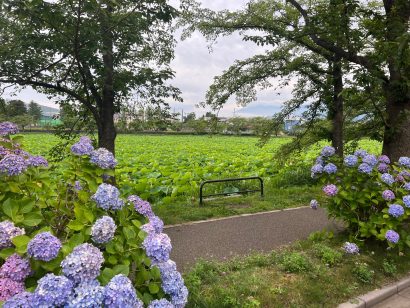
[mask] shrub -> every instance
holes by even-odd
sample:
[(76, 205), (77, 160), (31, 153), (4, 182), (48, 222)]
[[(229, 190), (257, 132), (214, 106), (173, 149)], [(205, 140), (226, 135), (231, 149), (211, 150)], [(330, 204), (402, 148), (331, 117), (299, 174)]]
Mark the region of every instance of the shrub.
[(327, 146), (322, 151), (311, 170), (313, 178), (318, 179), (323, 185), (323, 191), (329, 198), (325, 205), (330, 216), (343, 220), (352, 235), (364, 239), (373, 237), (386, 243), (392, 247), (397, 246), (402, 250), (404, 245), (410, 246), (410, 238), (406, 222), (410, 214), (410, 157), (401, 157), (397, 163), (392, 163), (388, 157), (384, 155), (377, 157), (362, 150), (358, 150), (352, 155), (348, 155), (342, 160), (334, 155), (334, 148)]
[(386, 259), (383, 262), (382, 267), (383, 265), (383, 270), (386, 275), (393, 276), (397, 273), (397, 268), (395, 264), (391, 261)]
[(284, 271), (292, 273), (306, 272), (306, 271), (310, 270), (311, 266), (311, 265), (309, 261), (305, 256), (301, 254), (296, 252), (291, 252), (293, 253), (287, 253), (283, 255), (280, 261), (280, 264)]
[(322, 262), (330, 266), (334, 266), (336, 264), (341, 262), (343, 257), (342, 253), (332, 248), (322, 244), (315, 244), (313, 248), (316, 256), (321, 259)]
[(168, 237), (162, 233), (163, 222), (153, 214), (149, 203), (133, 195), (125, 200), (116, 187), (108, 183), (114, 175), (115, 159), (111, 153), (104, 149), (94, 149), (89, 138), (83, 137), (71, 147), (71, 154), (62, 163), (62, 168), (48, 168), (48, 163), (44, 158), (30, 155), (19, 147), (21, 136), (9, 136), (17, 131), (12, 123), (0, 123), (0, 225), (0, 282), (3, 286), (0, 291), (0, 300), (6, 301), (5, 307), (15, 307), (19, 303), (30, 301), (36, 306), (81, 306), (88, 305), (118, 307), (142, 307), (158, 299), (164, 304), (169, 301), (177, 307), (185, 306), (188, 294), (184, 282), (173, 261), (169, 260), (171, 245)]
[(352, 271), (353, 275), (360, 281), (363, 283), (371, 283), (373, 279), (374, 275), (374, 271), (369, 269), (369, 267), (367, 263), (357, 262), (353, 268)]

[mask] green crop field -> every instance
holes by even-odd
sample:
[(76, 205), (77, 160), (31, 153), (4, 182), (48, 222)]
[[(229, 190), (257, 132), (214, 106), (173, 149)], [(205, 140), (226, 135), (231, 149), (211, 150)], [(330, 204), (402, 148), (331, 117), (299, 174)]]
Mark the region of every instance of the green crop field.
[[(263, 148), (257, 147), (258, 138), (250, 137), (218, 136), (144, 135), (119, 135), (117, 139), (116, 154), (119, 163), (116, 171), (118, 179), (124, 192), (138, 194), (143, 198), (167, 204), (178, 198), (191, 198), (197, 196), (200, 183), (205, 180), (249, 176), (261, 176), (267, 181), (277, 181), (276, 185), (303, 184), (308, 184), (311, 164), (321, 145), (316, 146), (303, 153), (298, 154), (286, 163), (274, 161), (273, 157), (278, 148), (285, 143), (290, 141), (290, 138), (274, 138)], [(33, 153), (47, 156), (48, 151), (59, 141), (54, 135), (46, 134), (25, 134), (24, 148)], [(229, 185), (207, 187), (212, 192), (236, 192), (242, 184), (237, 181)], [(361, 146), (373, 152), (378, 152), (380, 147), (376, 142), (364, 141)]]

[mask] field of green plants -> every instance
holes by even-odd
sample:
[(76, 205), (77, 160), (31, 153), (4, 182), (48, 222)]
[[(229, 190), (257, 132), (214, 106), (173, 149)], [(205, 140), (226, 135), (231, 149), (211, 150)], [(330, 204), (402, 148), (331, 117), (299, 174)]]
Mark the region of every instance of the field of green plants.
[[(117, 139), (116, 156), (119, 162), (116, 172), (122, 188), (126, 193), (135, 193), (146, 199), (167, 204), (178, 198), (192, 199), (197, 197), (200, 183), (205, 180), (249, 176), (261, 176), (266, 181), (274, 181), (276, 186), (289, 186), (310, 183), (310, 166), (321, 145), (316, 146), (303, 153), (297, 155), (285, 163), (275, 161), (273, 157), (278, 148), (285, 143), (290, 141), (290, 138), (274, 138), (262, 148), (257, 146), (258, 138), (250, 137), (216, 136), (146, 135), (119, 135)], [(24, 147), (32, 153), (45, 155), (58, 141), (56, 136), (48, 134), (25, 134)], [(242, 184), (234, 182), (231, 186), (209, 186), (208, 190), (212, 192), (236, 192)], [(361, 146), (373, 152), (379, 152), (379, 146), (376, 142), (364, 141)]]

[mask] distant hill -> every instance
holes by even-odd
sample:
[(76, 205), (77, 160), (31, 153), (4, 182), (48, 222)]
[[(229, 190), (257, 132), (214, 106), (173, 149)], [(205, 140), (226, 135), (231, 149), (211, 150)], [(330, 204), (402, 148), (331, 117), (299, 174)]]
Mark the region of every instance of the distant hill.
[(42, 105), (39, 104), (40, 107), (42, 111), (42, 115), (44, 116), (51, 117), (55, 115), (60, 113), (60, 110), (57, 108), (50, 107)]

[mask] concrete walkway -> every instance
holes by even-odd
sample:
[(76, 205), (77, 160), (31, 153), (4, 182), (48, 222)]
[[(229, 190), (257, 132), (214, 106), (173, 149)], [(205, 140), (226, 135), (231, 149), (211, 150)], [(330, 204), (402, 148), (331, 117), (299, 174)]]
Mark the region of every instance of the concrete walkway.
[(327, 215), (323, 209), (313, 210), (308, 207), (237, 216), (165, 227), (164, 232), (170, 236), (173, 247), (171, 258), (176, 262), (179, 269), (183, 271), (188, 270), (197, 260), (225, 260), (237, 256), (247, 255), (253, 252), (269, 252), (279, 246), (285, 245), (301, 239), (305, 239), (312, 232), (321, 230), (325, 228), (329, 230), (340, 230), (341, 226), (332, 221), (328, 220)]
[(409, 308), (410, 306), (410, 288), (407, 288), (395, 295), (373, 306), (375, 308)]

